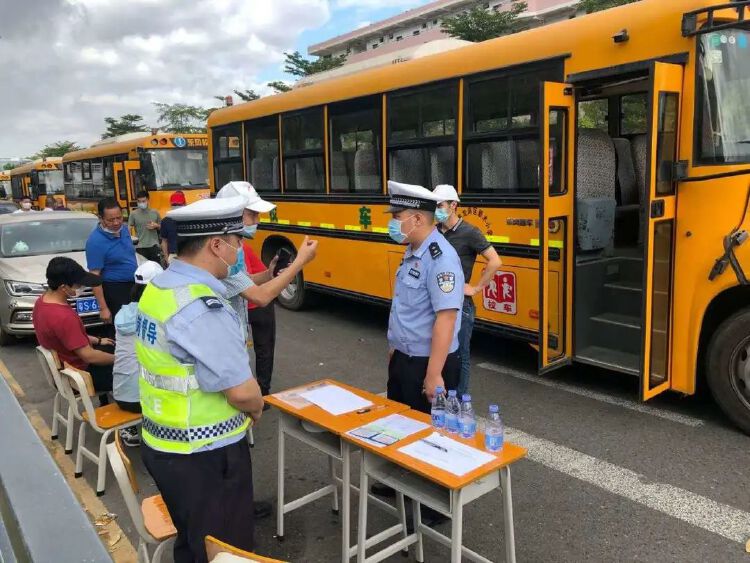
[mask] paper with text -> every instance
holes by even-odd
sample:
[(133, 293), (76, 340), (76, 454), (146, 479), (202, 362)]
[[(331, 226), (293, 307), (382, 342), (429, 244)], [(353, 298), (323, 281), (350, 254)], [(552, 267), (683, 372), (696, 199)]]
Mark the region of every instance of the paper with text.
[(429, 427), (428, 424), (397, 414), (393, 414), (374, 421), (368, 424), (350, 431), (346, 434), (356, 437), (377, 447), (385, 447), (413, 434)]
[(496, 459), (495, 456), (437, 433), (433, 433), (429, 436), (402, 447), (398, 451), (458, 476), (462, 476)]
[(336, 385), (328, 384), (317, 388), (302, 392), (299, 395), (306, 400), (334, 415), (339, 415), (372, 406), (372, 402)]

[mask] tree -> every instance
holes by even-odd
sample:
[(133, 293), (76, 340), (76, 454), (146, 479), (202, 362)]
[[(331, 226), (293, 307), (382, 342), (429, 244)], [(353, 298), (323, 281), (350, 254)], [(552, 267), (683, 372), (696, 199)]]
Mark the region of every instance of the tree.
[(290, 91), (292, 88), (291, 86), (281, 81), (276, 81), (272, 82), (269, 82), (267, 85), (275, 91), (275, 93), (282, 93)]
[(210, 109), (178, 103), (173, 104), (159, 103), (153, 103), (158, 113), (159, 124), (165, 132), (189, 134), (202, 133), (206, 133), (206, 121), (209, 115), (214, 108)]
[(475, 7), (469, 11), (443, 20), (441, 24), (443, 31), (452, 37), (473, 42), (481, 42), (504, 35), (514, 33), (521, 30), (521, 23), (518, 18), (527, 8), (527, 3), (523, 1), (513, 0), (509, 10), (499, 11), (489, 10), (479, 6)]
[(8, 162), (3, 166), (3, 170), (11, 170), (16, 167), (20, 165), (20, 163), (14, 163)]
[(104, 120), (107, 125), (107, 129), (102, 135), (102, 139), (109, 138), (129, 133), (138, 132), (148, 132), (150, 129), (144, 124), (142, 116), (135, 114), (124, 114), (120, 118), (106, 117)]
[(299, 78), (337, 68), (345, 64), (346, 60), (346, 55), (341, 55), (337, 57), (325, 58), (319, 58), (313, 61), (304, 58), (297, 50), (292, 53), (285, 52), (285, 72)]
[(33, 160), (49, 157), (61, 157), (69, 152), (73, 152), (82, 148), (74, 142), (65, 140), (66, 141), (60, 141), (47, 145), (29, 158)]
[(615, 7), (633, 3), (639, 0), (580, 0), (577, 8), (587, 13), (592, 13), (608, 9)]
[[(242, 90), (234, 89), (233, 92), (242, 102), (247, 102), (256, 100), (260, 98), (261, 96), (251, 89), (246, 89)], [(213, 98), (223, 103), (227, 102), (226, 101), (226, 97), (224, 96), (217, 95)]]

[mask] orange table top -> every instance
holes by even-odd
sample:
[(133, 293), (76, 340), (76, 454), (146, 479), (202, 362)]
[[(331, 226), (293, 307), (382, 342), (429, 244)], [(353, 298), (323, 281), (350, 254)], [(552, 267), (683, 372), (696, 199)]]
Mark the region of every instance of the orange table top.
[[(403, 412), (409, 410), (408, 406), (367, 391), (331, 379), (325, 379), (289, 389), (263, 398), (266, 402), (286, 413), (319, 426), (335, 434), (339, 435), (389, 415)], [(374, 403), (365, 412), (355, 411), (336, 416), (313, 404), (299, 408), (279, 398), (281, 396), (302, 392), (323, 384), (329, 384), (336, 385), (360, 396)]]
[[(489, 474), (515, 462), (525, 457), (527, 453), (526, 449), (506, 441), (502, 450), (496, 453), (486, 452), (484, 444), (484, 433), (478, 431), (474, 438), (466, 439), (442, 431), (439, 433), (495, 456), (495, 460), (488, 463), (462, 476), (456, 475), (403, 453), (398, 450), (404, 446), (426, 437), (436, 431), (432, 426), (426, 429), (411, 435), (406, 438), (386, 447), (380, 448), (368, 442), (350, 435), (344, 435), (343, 438), (374, 454), (386, 459), (440, 485), (450, 489), (459, 489)], [(409, 410), (398, 414), (423, 422), (431, 424), (431, 419), (430, 415), (417, 411)]]

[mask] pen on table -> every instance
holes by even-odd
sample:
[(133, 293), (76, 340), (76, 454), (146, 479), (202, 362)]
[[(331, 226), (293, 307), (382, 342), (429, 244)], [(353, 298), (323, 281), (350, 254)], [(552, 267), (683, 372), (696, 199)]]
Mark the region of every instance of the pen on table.
[(385, 408), (385, 405), (378, 405), (380, 406), (370, 407), (364, 408), (356, 411), (357, 414), (363, 414), (368, 413), (372, 411), (376, 411)]
[(426, 439), (422, 439), (421, 441), (426, 444), (431, 446), (432, 447), (442, 451), (446, 453), (448, 452), (447, 448), (446, 448)]

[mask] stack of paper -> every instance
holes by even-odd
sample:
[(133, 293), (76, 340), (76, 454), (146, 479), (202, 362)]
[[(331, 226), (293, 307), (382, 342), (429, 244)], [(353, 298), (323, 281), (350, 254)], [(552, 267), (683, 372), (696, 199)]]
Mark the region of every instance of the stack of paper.
[(399, 451), (414, 458), (449, 472), (458, 476), (462, 476), (494, 460), (495, 456), (437, 433), (433, 433), (429, 436), (400, 448)]
[(398, 414), (394, 414), (379, 419), (361, 427), (351, 430), (346, 434), (356, 437), (377, 447), (384, 447), (422, 430), (430, 426), (427, 424)]
[(372, 402), (336, 385), (329, 384), (299, 393), (301, 397), (335, 416), (372, 406)]

